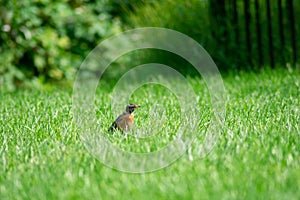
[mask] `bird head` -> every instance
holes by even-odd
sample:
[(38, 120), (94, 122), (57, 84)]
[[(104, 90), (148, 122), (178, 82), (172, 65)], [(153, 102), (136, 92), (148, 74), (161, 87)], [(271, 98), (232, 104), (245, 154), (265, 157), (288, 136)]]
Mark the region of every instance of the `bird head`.
[(141, 106), (133, 104), (130, 104), (126, 106), (126, 112), (131, 113), (137, 108), (140, 108)]

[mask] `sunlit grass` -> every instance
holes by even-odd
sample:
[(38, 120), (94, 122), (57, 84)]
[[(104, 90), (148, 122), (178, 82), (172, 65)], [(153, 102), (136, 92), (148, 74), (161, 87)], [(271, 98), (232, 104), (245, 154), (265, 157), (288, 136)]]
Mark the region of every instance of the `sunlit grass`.
[[(296, 72), (289, 72), (280, 70), (262, 72), (261, 74), (243, 73), (224, 77), (224, 83), (229, 97), (226, 110), (226, 119), (222, 134), (218, 140), (213, 150), (209, 155), (202, 159), (197, 158), (197, 145), (193, 144), (190, 150), (172, 165), (159, 171), (140, 175), (123, 173), (110, 169), (91, 156), (84, 147), (72, 121), (72, 92), (64, 90), (39, 91), (27, 90), (10, 93), (1, 92), (0, 101), (0, 199), (97, 199), (101, 198), (110, 199), (212, 199), (299, 199), (300, 171), (300, 132), (299, 128), (300, 114), (300, 74)], [(135, 113), (136, 120), (135, 129), (144, 128), (150, 126), (152, 122), (149, 116), (152, 106), (162, 104), (166, 118), (162, 124), (163, 130), (168, 129), (170, 134), (156, 134), (149, 138), (137, 140), (134, 134), (125, 138), (123, 134), (107, 135), (108, 138), (122, 149), (135, 152), (145, 152), (154, 151), (162, 147), (169, 142), (180, 124), (180, 106), (174, 94), (160, 86), (154, 85), (139, 88), (132, 96), (130, 101), (144, 106)], [(111, 110), (109, 94), (104, 91), (100, 91), (95, 94), (95, 113), (98, 125), (106, 129), (116, 117)], [(210, 98), (203, 82), (199, 79), (188, 78), (199, 97), (198, 105), (205, 118), (200, 128), (205, 130), (209, 124), (210, 108)], [(115, 112), (121, 113), (123, 109)]]

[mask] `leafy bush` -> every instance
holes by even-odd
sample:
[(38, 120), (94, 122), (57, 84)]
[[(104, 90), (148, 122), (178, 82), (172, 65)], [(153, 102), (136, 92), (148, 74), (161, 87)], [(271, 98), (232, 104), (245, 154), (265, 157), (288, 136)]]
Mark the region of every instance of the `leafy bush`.
[(43, 82), (46, 80), (60, 80), (64, 78), (69, 79), (73, 78), (76, 70), (80, 65), (86, 54), (104, 37), (119, 31), (120, 27), (119, 22), (109, 14), (110, 9), (106, 1), (89, 1), (85, 0), (67, 1), (33, 0), (2, 0), (0, 7), (0, 50), (1, 54), (0, 61), (0, 86), (13, 90), (16, 85), (24, 85), (25, 80), (32, 80), (37, 78), (37, 82)]

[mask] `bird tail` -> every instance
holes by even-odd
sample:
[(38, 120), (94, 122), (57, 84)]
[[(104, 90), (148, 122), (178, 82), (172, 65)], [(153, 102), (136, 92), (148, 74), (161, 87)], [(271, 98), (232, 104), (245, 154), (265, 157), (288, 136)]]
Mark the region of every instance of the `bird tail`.
[(117, 128), (117, 124), (115, 122), (109, 127), (108, 132), (110, 133), (114, 132)]

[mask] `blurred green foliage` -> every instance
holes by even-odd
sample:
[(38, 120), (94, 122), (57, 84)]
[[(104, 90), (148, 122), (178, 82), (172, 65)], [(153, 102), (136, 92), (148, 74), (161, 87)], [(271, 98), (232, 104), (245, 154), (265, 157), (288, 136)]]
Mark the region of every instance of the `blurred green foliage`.
[[(175, 30), (185, 34), (199, 42), (202, 46), (211, 47), (213, 46), (213, 38), (211, 37), (209, 25), (210, 25), (209, 7), (207, 3), (200, 0), (190, 0), (186, 1), (174, 0), (165, 0), (163, 1), (153, 1), (142, 4), (137, 4), (133, 12), (129, 11), (127, 16), (125, 19), (126, 28), (149, 27), (162, 27)], [(131, 63), (135, 62), (131, 65), (139, 65), (145, 63), (162, 63), (166, 65), (171, 66), (183, 74), (190, 74), (188, 75), (199, 74), (195, 71), (194, 67), (181, 57), (170, 52), (156, 49), (145, 49), (140, 51), (132, 53), (130, 56), (132, 56)]]
[[(255, 69), (258, 63), (256, 26), (254, 0), (250, 1), (249, 10), (251, 14), (249, 27), (251, 47), (251, 51), (247, 48), (246, 39), (244, 0), (229, 1), (211, 0), (167, 0), (161, 1), (153, 0), (32, 0), (0, 0), (0, 88), (7, 88), (12, 91), (18, 86), (22, 86), (29, 83), (39, 85), (43, 83), (55, 80), (70, 80), (74, 79), (76, 71), (87, 54), (104, 38), (124, 30), (139, 27), (164, 27), (179, 31), (191, 37), (201, 44), (209, 53), (222, 71), (241, 69)], [(171, 53), (159, 50), (149, 49), (131, 53), (119, 63), (121, 67), (112, 70), (120, 72), (128, 70), (128, 66), (134, 66), (142, 63), (155, 62), (162, 63), (173, 67), (183, 73), (193, 74), (193, 68), (184, 60), (178, 56)], [(278, 36), (280, 27), (279, 25), (277, 1), (272, 1), (271, 10), (273, 37), (273, 48), (275, 58), (284, 58), (276, 65), (288, 66), (292, 56), (291, 37), (288, 16), (287, 0), (282, 0), (283, 10), (283, 26), (285, 37), (284, 45)], [(260, 6), (260, 18), (263, 61), (262, 65), (269, 65), (266, 7), (266, 1), (258, 0)], [(300, 24), (296, 22), (300, 17), (300, 1), (294, 1), (295, 24), (296, 32), (300, 32)], [(237, 2), (237, 8), (236, 24), (234, 24), (232, 2)], [(297, 50), (300, 48), (300, 42), (297, 42)], [(296, 56), (300, 57), (300, 49), (298, 51)], [(238, 29), (238, 38), (236, 34), (235, 29)], [(220, 5), (217, 9), (214, 5)]]
[[(270, 64), (269, 59), (268, 40), (269, 41), (267, 26), (266, 1), (262, 0), (258, 0), (260, 7), (259, 9), (263, 60), (261, 64), (258, 61), (258, 51), (256, 23), (255, 15), (256, 13), (254, 0), (249, 1), (250, 23), (246, 25), (249, 26), (250, 40), (251, 50), (247, 46), (246, 35), (245, 6), (245, 0), (235, 0), (237, 13), (235, 23), (234, 20), (233, 1), (211, 0), (189, 0), (185, 1), (179, 0), (165, 0), (163, 1), (155, 1), (140, 7), (139, 3), (132, 13), (131, 11), (126, 19), (126, 24), (131, 28), (150, 26), (151, 27), (164, 27), (179, 31), (191, 37), (201, 44), (208, 52), (217, 64), (219, 69), (222, 71), (246, 69), (251, 70), (266, 66)], [(282, 42), (279, 36), (279, 27), (278, 1), (271, 1), (272, 37), (274, 55), (278, 66), (290, 66), (292, 61), (292, 44), (289, 17), (288, 19), (289, 10), (287, 6), (288, 1), (282, 0), (284, 39), (284, 48)], [(175, 66), (175, 68), (182, 68), (183, 62), (174, 55), (170, 55), (170, 53), (158, 51), (149, 52), (136, 57), (142, 59), (141, 64), (150, 57), (169, 65)], [(298, 34), (300, 30), (300, 24), (296, 22), (300, 17), (300, 1), (294, 1), (295, 27)], [(297, 42), (297, 48), (300, 49), (300, 42)], [(300, 51), (298, 50), (297, 55), (299, 59)], [(283, 62), (281, 58), (286, 58)], [(236, 28), (238, 33), (234, 32)]]
[(120, 25), (119, 21), (112, 17), (110, 13), (111, 8), (107, 1), (96, 1), (80, 0), (70, 1), (66, 0), (62, 1), (38, 0), (1, 0), (0, 7), (0, 86), (12, 90), (17, 86), (24, 85), (28, 79), (38, 84), (47, 81), (52, 80), (73, 79), (76, 71), (87, 53), (104, 37), (120, 31)]

